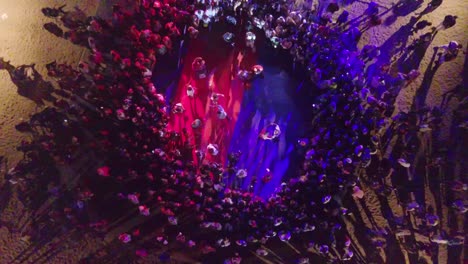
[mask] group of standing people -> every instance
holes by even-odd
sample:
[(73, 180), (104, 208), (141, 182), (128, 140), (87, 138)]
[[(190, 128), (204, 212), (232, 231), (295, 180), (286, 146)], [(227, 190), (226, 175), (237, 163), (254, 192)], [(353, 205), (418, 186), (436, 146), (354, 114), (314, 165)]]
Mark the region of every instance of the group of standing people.
[[(167, 247), (174, 245), (195, 249), (206, 257), (218, 251), (226, 258), (225, 263), (238, 263), (251, 252), (263, 257), (270, 253), (262, 246), (275, 237), (286, 243), (299, 238), (308, 250), (324, 261), (339, 262), (362, 257), (351, 239), (343, 219), (355, 211), (354, 201), (364, 198), (361, 181), (368, 181), (377, 192), (392, 193), (398, 188), (386, 185), (382, 177), (391, 169), (409, 168), (415, 155), (414, 133), (424, 133), (436, 128), (439, 120), (422, 114), (393, 116), (395, 99), (401, 89), (416, 76), (406, 73), (393, 75), (385, 65), (376, 70), (372, 76), (366, 76), (367, 65), (380, 55), (377, 47), (368, 46), (361, 50), (356, 47), (362, 33), (356, 24), (348, 27), (346, 10), (334, 20), (339, 5), (329, 6), (321, 12), (293, 7), (282, 1), (267, 2), (263, 1), (155, 1), (141, 0), (132, 13), (117, 5), (113, 6), (111, 21), (92, 16), (69, 24), (65, 37), (90, 49), (89, 58), (80, 62), (77, 68), (53, 62), (47, 65), (49, 76), (57, 82), (61, 99), (55, 102), (55, 107), (36, 115), (26, 126), (47, 128), (44, 135), (31, 142), (24, 142), (21, 148), (30, 161), (51, 160), (72, 164), (75, 160), (74, 153), (81, 149), (91, 149), (101, 159), (95, 171), (81, 176), (79, 187), (71, 194), (67, 186), (55, 185), (51, 187), (56, 196), (67, 194), (67, 205), (58, 214), (81, 226), (105, 232), (110, 221), (104, 213), (85, 215), (83, 208), (123, 205), (120, 211), (133, 210), (139, 217), (159, 220), (152, 224), (159, 233), (153, 242)], [(256, 36), (264, 34), (272, 46), (291, 55), (294, 64), (305, 72), (315, 93), (311, 108), (307, 110), (313, 117), (308, 134), (298, 140), (297, 148), (304, 154), (303, 163), (295, 178), (285, 179), (268, 198), (264, 199), (239, 184), (228, 185), (225, 179), (232, 176), (242, 181), (247, 172), (236, 165), (242, 152), (229, 153), (226, 164), (204, 156), (217, 156), (220, 152), (216, 144), (210, 143), (204, 148), (194, 143), (192, 131), (201, 126), (203, 119), (190, 120), (191, 129), (172, 130), (168, 125), (170, 120), (181, 116), (191, 107), (178, 102), (171, 105), (153, 81), (155, 65), (164, 58), (179, 58), (180, 44), (210, 33), (211, 27), (217, 23), (225, 23), (229, 31), (221, 33), (226, 45), (240, 46), (240, 53), (255, 53)], [(234, 69), (237, 73), (232, 76), (248, 82), (261, 75), (263, 67), (241, 61)], [(229, 116), (219, 101), (223, 95), (210, 90), (205, 94), (218, 119), (229, 123)], [(209, 72), (202, 57), (194, 59), (192, 66), (194, 78), (209, 80)], [(272, 123), (259, 135), (262, 140), (274, 140), (281, 132), (281, 127)], [(139, 230), (130, 230), (117, 237), (124, 244), (139, 243)], [(13, 182), (30, 168), (18, 166), (9, 173)], [(387, 143), (395, 134), (399, 135), (396, 151), (388, 151)], [(196, 97), (198, 87), (186, 84), (186, 97)], [(442, 48), (444, 58), (453, 53), (457, 42)], [(271, 171), (267, 170), (264, 175), (257, 176), (267, 185), (271, 179)], [(378, 7), (374, 6), (367, 12), (370, 18), (378, 14)], [(147, 257), (146, 248), (137, 248), (137, 256)], [(298, 263), (310, 263), (307, 255), (297, 257)], [(408, 210), (412, 210), (410, 198), (402, 202)], [(458, 207), (460, 212), (466, 211), (463, 201)]]

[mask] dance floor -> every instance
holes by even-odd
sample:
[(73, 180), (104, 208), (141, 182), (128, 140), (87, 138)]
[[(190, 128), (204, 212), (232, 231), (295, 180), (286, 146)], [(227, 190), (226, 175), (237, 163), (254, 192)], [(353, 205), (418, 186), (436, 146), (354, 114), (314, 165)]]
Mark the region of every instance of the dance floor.
[[(170, 102), (170, 108), (174, 109), (175, 104), (180, 103), (184, 106), (185, 112), (181, 114), (173, 114), (169, 127), (184, 136), (183, 130), (188, 131), (188, 139), (196, 148), (205, 152), (205, 161), (210, 162), (226, 163), (228, 153), (240, 151), (242, 154), (236, 168), (247, 170), (247, 176), (240, 182), (245, 190), (251, 186), (256, 194), (266, 197), (282, 182), (282, 178), (295, 170), (296, 164), (293, 160), (293, 154), (294, 145), (302, 132), (303, 121), (299, 110), (292, 95), (300, 88), (301, 82), (293, 78), (291, 74), (282, 68), (281, 57), (273, 53), (274, 49), (269, 49), (262, 44), (255, 53), (249, 53), (242, 58), (237, 49), (229, 46), (221, 40), (202, 37), (184, 44), (181, 50), (181, 61), (177, 76), (169, 76), (162, 74), (155, 81), (157, 85), (166, 86), (165, 93)], [(233, 71), (238, 72), (233, 67), (236, 61), (245, 60), (249, 65), (258, 64), (264, 66), (264, 78), (255, 79), (248, 88), (241, 81), (233, 77)], [(208, 71), (207, 77), (199, 80), (193, 77), (192, 62), (196, 57), (201, 57), (206, 60)], [(260, 139), (259, 135), (262, 129), (272, 123), (280, 125), (281, 135), (274, 141)], [(217, 117), (217, 107), (212, 107), (210, 96), (212, 92), (222, 95), (218, 102), (226, 111), (228, 118), (222, 120)], [(215, 156), (208, 154), (206, 150), (208, 144), (217, 144), (220, 153)], [(194, 98), (187, 96), (187, 84), (191, 84), (196, 89)], [(236, 183), (236, 175), (228, 175), (224, 180), (227, 185)], [(272, 178), (270, 182), (264, 183), (261, 179), (267, 172), (268, 168), (271, 172)], [(202, 127), (192, 128), (191, 124), (196, 119), (202, 120)]]

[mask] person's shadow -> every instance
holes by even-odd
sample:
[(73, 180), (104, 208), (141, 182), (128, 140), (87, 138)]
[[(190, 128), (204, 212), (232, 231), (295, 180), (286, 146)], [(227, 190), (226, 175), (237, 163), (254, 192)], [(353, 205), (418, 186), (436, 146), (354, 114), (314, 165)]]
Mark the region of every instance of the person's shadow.
[(0, 58), (0, 69), (4, 69), (8, 72), (13, 83), (17, 86), (18, 90), (18, 94), (27, 98), (33, 101), (38, 105), (44, 105), (44, 101), (55, 102), (56, 98), (52, 94), (54, 90), (53, 85), (49, 82), (44, 80), (40, 73), (36, 70), (34, 64), (28, 65), (21, 65), (17, 67), (13, 66), (10, 62)]
[[(427, 49), (430, 45), (438, 32), (434, 33), (428, 33), (424, 35), (419, 39), (414, 42), (410, 47), (405, 50), (403, 54), (398, 60), (397, 64), (400, 71), (404, 73), (407, 73), (414, 69), (418, 69), (422, 60), (426, 53)], [(431, 34), (429, 40), (423, 40), (424, 36)]]
[(56, 24), (52, 22), (50, 22), (43, 25), (44, 29), (45, 29), (54, 35), (61, 38), (62, 37), (64, 37), (64, 33), (62, 29)]
[(404, 17), (410, 14), (419, 8), (423, 2), (422, 0), (412, 1), (408, 1), (402, 0), (404, 1), (399, 1), (392, 9), (392, 14), (386, 18), (384, 24), (387, 26), (389, 26), (395, 22), (398, 18), (399, 17)]
[(435, 63), (435, 61), (437, 54), (437, 49), (435, 49), (433, 55), (425, 73), (421, 85), (417, 91), (416, 92), (412, 106), (412, 111), (416, 111), (423, 108), (425, 104), (425, 101), (433, 80), (433, 78), (440, 65), (441, 64)]

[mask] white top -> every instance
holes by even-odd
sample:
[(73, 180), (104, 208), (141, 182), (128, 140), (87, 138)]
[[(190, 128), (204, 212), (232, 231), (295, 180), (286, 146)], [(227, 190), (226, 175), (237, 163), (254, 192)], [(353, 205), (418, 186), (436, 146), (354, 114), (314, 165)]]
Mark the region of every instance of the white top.
[(247, 175), (247, 171), (244, 169), (240, 169), (236, 174), (237, 177), (240, 178), (245, 178)]
[(217, 108), (218, 108), (217, 113), (218, 118), (221, 119), (225, 119), (227, 118), (227, 114), (223, 108), (222, 106), (218, 105)]
[(192, 97), (194, 97), (195, 90), (194, 87), (193, 87), (190, 85), (188, 85), (187, 88), (187, 96)]
[(207, 147), (208, 152), (212, 155), (214, 156), (218, 155), (219, 152), (216, 146), (215, 145), (210, 143)]
[(177, 103), (176, 105), (175, 103), (174, 112), (177, 113), (183, 113), (185, 110), (182, 104), (181, 103)]

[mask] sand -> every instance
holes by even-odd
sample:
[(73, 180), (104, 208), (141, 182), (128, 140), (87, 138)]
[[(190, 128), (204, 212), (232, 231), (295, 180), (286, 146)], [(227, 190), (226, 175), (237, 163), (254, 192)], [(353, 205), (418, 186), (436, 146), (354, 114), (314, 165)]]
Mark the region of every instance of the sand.
[[(10, 61), (15, 66), (34, 63), (41, 74), (46, 77), (45, 64), (54, 61), (77, 64), (84, 54), (84, 50), (66, 40), (57, 38), (42, 28), (43, 24), (54, 20), (43, 16), (40, 8), (58, 6), (64, 1), (42, 0), (38, 1), (24, 0), (0, 0), (0, 57)], [(39, 109), (34, 102), (19, 95), (7, 72), (0, 69), (0, 155), (6, 155), (9, 168), (18, 161), (22, 154), (15, 149), (27, 135), (17, 132), (14, 128), (15, 124), (26, 119)], [(434, 46), (446, 44), (453, 39), (467, 47), (468, 41), (468, 0), (445, 0), (441, 7), (421, 18), (431, 21), (435, 25), (439, 24), (446, 14), (458, 15), (457, 26), (439, 32), (421, 61), (420, 66), (421, 75), (399, 94), (397, 101), (397, 111), (407, 111), (411, 108), (416, 91), (421, 85), (424, 74), (430, 62)], [(28, 237), (15, 230), (15, 226), (28, 222), (29, 212), (25, 211), (16, 194), (17, 188), (13, 187), (12, 195), (0, 217), (0, 263), (8, 263), (29, 247)], [(434, 75), (425, 103), (429, 106), (436, 106), (441, 103), (443, 94), (462, 82), (462, 70), (466, 57), (461, 53), (455, 60), (442, 65)], [(89, 235), (86, 239), (74, 242), (68, 238), (59, 244), (59, 253), (44, 263), (74, 263), (96, 249), (105, 246), (102, 241)], [(360, 43), (371, 43), (379, 46), (385, 43), (391, 46), (395, 34), (411, 21), (412, 14), (403, 17), (397, 17), (393, 23), (372, 28), (365, 32)], [(66, 0), (67, 9), (77, 5), (88, 14), (107, 13), (109, 4), (116, 1), (80, 0)], [(378, 199), (371, 191), (365, 198), (365, 202), (369, 208), (377, 225), (383, 228), (389, 224), (381, 212)], [(450, 103), (444, 118), (444, 127), (439, 138), (448, 142), (451, 137), (450, 130), (451, 114), (457, 103), (456, 99)], [(345, 8), (350, 11), (352, 17), (360, 14), (367, 7), (364, 3), (356, 2)], [(395, 196), (391, 196), (388, 201), (395, 215), (402, 215), (402, 209), (397, 205)], [(447, 263), (447, 246), (439, 246), (439, 263)], [(461, 161), (456, 163), (455, 177), (463, 177), (458, 174), (468, 169)], [(427, 188), (427, 203), (434, 203), (438, 199), (431, 190)], [(31, 254), (29, 261), (32, 261), (49, 248), (43, 248), (38, 252)], [(377, 0), (381, 6), (391, 7), (390, 1)], [(442, 226), (448, 230), (447, 219), (442, 217)], [(420, 12), (426, 7), (427, 3), (423, 3), (415, 12)], [(447, 215), (448, 208), (443, 205), (441, 214)], [(463, 232), (463, 223), (460, 219), (458, 229)], [(8, 184), (1, 176), (0, 185)], [(416, 37), (409, 37), (408, 44)], [(392, 14), (384, 15), (384, 20)], [(4, 175), (4, 167), (0, 175)], [(428, 31), (424, 30), (417, 35)], [(388, 257), (383, 254), (384, 260)]]

